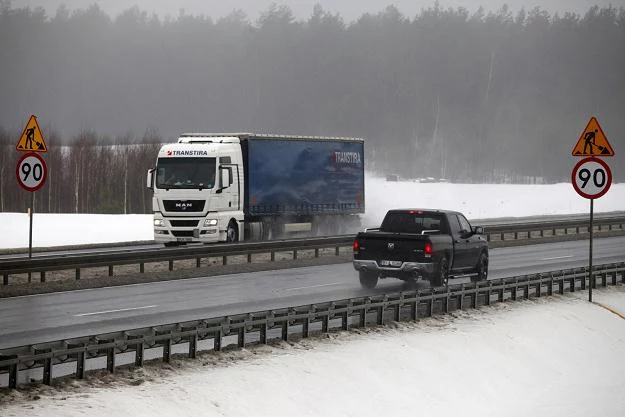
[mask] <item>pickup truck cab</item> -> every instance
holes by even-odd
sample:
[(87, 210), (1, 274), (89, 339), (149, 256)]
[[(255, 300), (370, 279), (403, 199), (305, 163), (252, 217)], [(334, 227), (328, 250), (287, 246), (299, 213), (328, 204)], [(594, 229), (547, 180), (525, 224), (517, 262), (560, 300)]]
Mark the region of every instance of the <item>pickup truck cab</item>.
[(372, 289), (377, 285), (378, 279), (393, 277), (406, 281), (429, 280), (432, 286), (447, 286), (450, 279), (461, 276), (469, 276), (474, 280), (486, 280), (488, 272), (488, 244), (481, 226), (473, 227), (462, 213), (453, 211), (425, 209), (397, 209), (388, 211), (380, 227), (358, 233), (353, 244), (353, 266), (359, 273), (360, 282), (363, 288)]

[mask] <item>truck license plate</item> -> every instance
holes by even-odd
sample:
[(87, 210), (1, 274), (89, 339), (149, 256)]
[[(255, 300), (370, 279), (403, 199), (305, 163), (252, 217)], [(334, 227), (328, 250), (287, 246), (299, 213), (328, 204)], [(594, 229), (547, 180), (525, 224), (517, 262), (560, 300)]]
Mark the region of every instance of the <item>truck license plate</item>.
[(180, 237), (176, 239), (180, 242), (191, 242), (192, 240), (192, 238), (190, 237)]
[(380, 262), (381, 266), (385, 266), (398, 267), (402, 265), (402, 261), (401, 261), (382, 260)]

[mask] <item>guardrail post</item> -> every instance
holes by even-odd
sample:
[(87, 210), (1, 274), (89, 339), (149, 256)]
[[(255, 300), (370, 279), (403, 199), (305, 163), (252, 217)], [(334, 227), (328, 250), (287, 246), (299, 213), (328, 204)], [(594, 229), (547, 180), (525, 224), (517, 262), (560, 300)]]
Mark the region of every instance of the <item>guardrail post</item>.
[(273, 262), (275, 261), (275, 251), (271, 251), (270, 254), (270, 261)]
[(340, 246), (336, 246), (335, 251), (335, 256), (339, 256), (340, 254)]
[(329, 323), (329, 310), (330, 312), (329, 308), (326, 312), (328, 314), (324, 314), (322, 318), (322, 333), (328, 333)]
[(552, 273), (549, 280), (547, 283), (547, 294), (548, 296), (552, 296), (553, 294), (553, 275)]
[(349, 309), (343, 313), (342, 314), (342, 330), (344, 331), (348, 331), (349, 329)]
[(318, 258), (319, 256), (319, 248), (315, 248), (314, 253), (315, 258)]
[(288, 315), (285, 318), (284, 316), (284, 320), (282, 324), (282, 340), (287, 341), (288, 339), (289, 322)]
[(163, 346), (163, 362), (168, 363), (170, 362), (171, 358), (171, 349), (172, 345), (171, 334), (170, 337), (165, 340)]
[(265, 322), (261, 324), (259, 330), (259, 342), (262, 344), (266, 344), (267, 342), (267, 322)]
[(247, 256), (247, 263), (252, 263), (252, 253), (248, 253)]
[(189, 345), (188, 354), (189, 358), (194, 359), (197, 357), (197, 348), (198, 336), (197, 332), (195, 332), (189, 336)]
[(222, 258), (222, 265), (227, 265), (227, 255), (223, 255)]
[(489, 281), (487, 282), (488, 286), (485, 296), (485, 304), (486, 306), (490, 306), (491, 302), (492, 286), (492, 282)]
[(410, 303), (410, 318), (412, 321), (416, 321), (419, 316), (419, 310), (418, 312), (419, 304), (419, 293), (415, 291), (415, 299), (414, 301)]
[(221, 351), (222, 337), (223, 330), (220, 329), (219, 331), (215, 332), (214, 337), (214, 351)]
[[(4, 369), (8, 369), (8, 389), (17, 389), (18, 371), (18, 365), (19, 364), (15, 363), (10, 365)], [(18, 355), (4, 355), (0, 354), (0, 361), (15, 359), (17, 359)]]
[(246, 333), (246, 329), (245, 325), (239, 329), (238, 334), (237, 340), (237, 344), (239, 348), (244, 348), (245, 346), (246, 341), (245, 339)]
[(168, 269), (169, 271), (173, 271), (174, 263), (174, 261), (173, 260), (169, 260), (168, 263)]
[(113, 276), (114, 274), (114, 269), (113, 265), (109, 265), (108, 268), (108, 276)]
[(9, 285), (9, 275), (8, 273), (4, 273), (3, 276), (3, 285)]
[(403, 304), (403, 292), (400, 296), (399, 303), (394, 306), (393, 311), (393, 319), (395, 322), (399, 322), (400, 320), (401, 305)]
[[(76, 353), (76, 369), (75, 374), (77, 379), (84, 379), (85, 367), (86, 360), (85, 357), (85, 351), (83, 350)], [(78, 347), (84, 348), (85, 343), (79, 342), (77, 343), (67, 342), (67, 348), (70, 349), (80, 348)]]
[(143, 341), (139, 342), (135, 345), (135, 366), (137, 366), (142, 367), (144, 363), (144, 352), (145, 346), (143, 342)]
[(302, 324), (302, 337), (304, 338), (308, 338), (310, 335), (310, 324), (311, 320), (310, 317), (310, 313), (308, 313)]
[[(463, 310), (464, 305), (465, 289), (465, 284), (462, 284), (461, 287), (461, 292), (458, 298), (458, 308), (459, 310)], [(447, 287), (447, 290), (449, 294), (449, 287)]]
[(368, 309), (371, 301), (369, 297), (367, 297), (364, 302), (361, 306), (361, 308), (359, 316), (359, 326), (362, 328), (366, 327)]
[[(114, 373), (115, 371), (115, 346), (111, 346), (113, 347), (107, 347), (106, 350), (107, 364), (106, 368), (110, 373)], [(114, 342), (114, 339), (97, 339), (98, 344), (109, 344)]]
[(139, 266), (140, 266), (139, 271), (141, 274), (145, 273), (145, 263), (143, 262), (141, 262)]
[(45, 271), (41, 271), (40, 274), (40, 282), (45, 283), (46, 281), (46, 273)]
[(517, 293), (518, 283), (518, 279), (516, 279), (514, 285), (510, 290), (511, 290), (511, 297), (510, 297), (512, 301), (516, 301), (517, 299)]
[(76, 268), (75, 271), (75, 278), (76, 280), (80, 280), (80, 268)]

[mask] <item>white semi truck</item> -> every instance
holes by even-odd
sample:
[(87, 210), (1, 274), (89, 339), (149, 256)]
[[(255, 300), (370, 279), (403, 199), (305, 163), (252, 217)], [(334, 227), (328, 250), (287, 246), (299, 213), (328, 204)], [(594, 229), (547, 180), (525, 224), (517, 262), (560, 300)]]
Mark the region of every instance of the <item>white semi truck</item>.
[(333, 235), (357, 230), (359, 223), (359, 215), (364, 213), (364, 140), (357, 138), (302, 136), (242, 133), (188, 133), (180, 136), (176, 143), (162, 145), (154, 168), (147, 172), (147, 187), (153, 190), (154, 234), (155, 241), (171, 246), (192, 242), (235, 242), (241, 240), (265, 240), (295, 232), (313, 235)]

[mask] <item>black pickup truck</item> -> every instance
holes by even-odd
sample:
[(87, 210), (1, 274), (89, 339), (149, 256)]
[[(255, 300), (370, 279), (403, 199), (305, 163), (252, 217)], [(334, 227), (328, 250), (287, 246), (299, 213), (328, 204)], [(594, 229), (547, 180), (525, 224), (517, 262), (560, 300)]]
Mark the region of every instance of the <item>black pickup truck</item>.
[(422, 278), (430, 281), (432, 286), (446, 286), (450, 278), (469, 275), (474, 280), (486, 280), (488, 271), (488, 245), (481, 226), (472, 227), (463, 214), (453, 211), (422, 209), (398, 209), (388, 211), (380, 227), (358, 233), (353, 243), (354, 267), (359, 273), (360, 282), (363, 288), (371, 289), (376, 286), (379, 278), (393, 277), (408, 281), (415, 281)]

